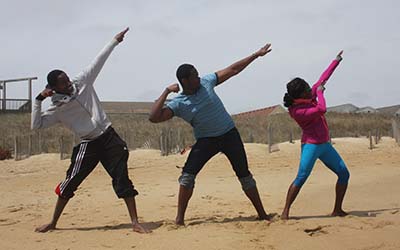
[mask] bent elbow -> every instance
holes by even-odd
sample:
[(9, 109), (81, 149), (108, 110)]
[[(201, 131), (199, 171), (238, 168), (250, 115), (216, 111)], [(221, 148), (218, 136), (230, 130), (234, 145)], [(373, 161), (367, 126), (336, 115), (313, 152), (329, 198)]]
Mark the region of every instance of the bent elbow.
[(159, 123), (159, 121), (160, 120), (156, 119), (156, 117), (150, 116), (148, 120), (152, 123)]
[(40, 126), (35, 124), (31, 124), (31, 130), (35, 130), (40, 129)]

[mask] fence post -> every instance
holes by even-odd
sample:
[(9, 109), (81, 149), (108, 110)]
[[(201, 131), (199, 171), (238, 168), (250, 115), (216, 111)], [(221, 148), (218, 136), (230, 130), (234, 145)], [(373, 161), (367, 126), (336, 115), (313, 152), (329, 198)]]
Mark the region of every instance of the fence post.
[[(130, 147), (132, 150), (136, 148), (135, 143), (135, 137), (133, 132), (132, 130), (130, 137), (130, 144), (131, 146)], [(150, 143), (149, 145), (151, 145)]]
[(64, 144), (64, 139), (62, 135), (59, 140), (60, 144), (60, 160), (63, 160)]
[(126, 141), (127, 139), (127, 130), (124, 130), (123, 135), (123, 140)]
[(161, 155), (164, 156), (165, 154), (164, 139), (164, 129), (161, 130), (160, 141), (160, 147)]
[(177, 135), (177, 141), (176, 145), (177, 143), (177, 147), (178, 153), (183, 147), (183, 146), (181, 142), (181, 128), (178, 128)]
[(16, 136), (14, 136), (14, 150), (15, 158), (14, 156), (15, 161), (19, 160), (19, 158), (18, 153), (19, 155), (18, 149), (19, 151), (18, 142), (18, 137)]
[(380, 129), (378, 129), (378, 141), (380, 142), (382, 139), (382, 133)]
[(370, 144), (369, 149), (373, 150), (371, 149), (373, 149), (373, 144), (372, 133), (373, 132), (369, 131), (369, 138)]
[(131, 148), (131, 133), (127, 132), (127, 139), (125, 141), (127, 145), (128, 148)]
[(396, 118), (393, 118), (392, 121), (392, 126), (393, 138), (395, 139), (396, 143), (400, 145), (400, 120)]
[(254, 137), (252, 132), (250, 130), (249, 135), (249, 143), (254, 143)]
[(33, 135), (31, 133), (28, 137), (28, 157), (32, 155), (32, 139)]
[(173, 144), (172, 135), (172, 130), (170, 127), (167, 131), (167, 157), (172, 151)]
[(271, 153), (272, 151), (272, 128), (271, 123), (268, 128), (268, 152)]
[(39, 152), (37, 153), (42, 154), (42, 134), (40, 130), (38, 133), (38, 148)]

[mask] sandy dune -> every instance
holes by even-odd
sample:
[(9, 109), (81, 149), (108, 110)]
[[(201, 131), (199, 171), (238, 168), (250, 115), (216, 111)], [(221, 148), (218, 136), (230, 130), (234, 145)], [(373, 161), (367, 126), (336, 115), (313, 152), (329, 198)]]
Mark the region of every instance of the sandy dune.
[[(38, 155), (19, 162), (11, 160), (0, 162), (0, 249), (196, 249), (356, 249), (363, 250), (386, 249), (400, 249), (400, 149), (391, 138), (384, 138), (373, 151), (368, 149), (369, 141), (364, 138), (334, 139), (335, 146), (346, 162), (351, 174), (349, 188), (343, 207), (351, 214), (344, 218), (328, 217), (333, 207), (335, 175), (319, 162), (302, 190), (291, 211), (292, 220), (282, 222), (277, 214), (271, 224), (255, 220), (255, 211), (242, 192), (239, 184), (226, 158), (222, 155), (215, 156), (198, 176), (195, 191), (187, 212), (185, 227), (176, 227), (173, 222), (176, 211), (179, 169), (184, 164), (187, 154), (162, 157), (156, 150), (134, 150), (130, 156), (130, 175), (140, 194), (137, 198), (139, 218), (154, 232), (147, 235), (132, 233), (124, 202), (116, 198), (109, 178), (102, 166), (98, 166), (82, 185), (68, 205), (58, 224), (58, 230), (43, 234), (35, 233), (33, 228), (49, 221), (53, 211), (56, 198), (53, 190), (57, 183), (63, 179), (70, 160), (60, 161), (57, 154)], [(266, 145), (247, 143), (246, 148), (251, 170), (256, 179), (264, 205), (269, 213), (280, 214), (283, 207), (287, 189), (296, 174), (299, 157), (300, 145), (298, 141), (294, 144), (285, 143), (279, 145), (280, 151), (268, 155)]]

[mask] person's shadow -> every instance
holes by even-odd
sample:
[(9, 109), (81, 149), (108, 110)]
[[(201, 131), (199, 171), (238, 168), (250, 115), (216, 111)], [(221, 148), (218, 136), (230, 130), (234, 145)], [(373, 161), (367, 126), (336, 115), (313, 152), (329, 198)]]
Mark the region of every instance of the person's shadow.
[[(358, 210), (352, 211), (348, 211), (348, 216), (344, 216), (346, 217), (350, 216), (359, 217), (376, 217), (381, 214), (385, 212), (392, 212), (393, 214), (398, 213), (400, 212), (400, 208), (383, 208), (385, 209), (366, 210), (362, 210), (356, 211)], [(317, 215), (297, 216), (291, 216), (290, 219), (299, 220), (306, 219), (325, 218), (332, 218), (332, 216), (328, 214), (326, 215)]]
[[(213, 216), (211, 217), (204, 217), (190, 218), (186, 220), (186, 226), (191, 226), (203, 224), (220, 224), (236, 222), (244, 222), (259, 221), (256, 216), (239, 216), (231, 218), (226, 218)], [(129, 223), (122, 223), (124, 224), (111, 225), (88, 227), (80, 227), (58, 228), (55, 230), (67, 230), (88, 231), (92, 231), (97, 230), (101, 231), (116, 230), (122, 230), (131, 229), (132, 225)], [(390, 212), (393, 214), (400, 213), (400, 207), (396, 208), (389, 208), (370, 210), (359, 210), (349, 211), (347, 217), (353, 216), (356, 217), (376, 217), (381, 214), (385, 212)], [(164, 225), (171, 223), (166, 221), (157, 221), (153, 222), (147, 222), (141, 223), (145, 228), (153, 231)], [(291, 216), (290, 219), (293, 220), (316, 219), (321, 218), (334, 218), (328, 214), (326, 215), (318, 215), (296, 216)], [(272, 223), (279, 220), (279, 215), (275, 213), (270, 214)]]
[[(196, 218), (188, 219), (186, 225), (189, 226), (204, 224), (214, 224), (214, 223), (218, 224), (222, 224), (235, 222), (239, 222), (264, 221), (258, 219), (257, 216), (239, 216), (231, 218), (225, 218), (213, 216), (212, 217), (202, 218)], [(268, 215), (272, 216), (271, 217), (271, 221), (275, 221), (278, 217), (277, 213), (272, 213)]]
[[(79, 227), (59, 228), (55, 229), (57, 230), (64, 231), (68, 230), (87, 231), (96, 231), (94, 230), (102, 231), (115, 230), (119, 230), (123, 229), (124, 230), (128, 229), (132, 229), (132, 224), (130, 223), (121, 223), (123, 224), (111, 225), (100, 226), (86, 227)], [(145, 228), (153, 231), (163, 225), (163, 221), (157, 221), (155, 222), (149, 222), (139, 223)]]

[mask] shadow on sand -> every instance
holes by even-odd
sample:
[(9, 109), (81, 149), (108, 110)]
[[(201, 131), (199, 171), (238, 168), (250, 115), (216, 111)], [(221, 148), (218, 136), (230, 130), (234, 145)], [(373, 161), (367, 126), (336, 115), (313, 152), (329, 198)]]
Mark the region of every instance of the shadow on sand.
[[(103, 226), (85, 227), (81, 227), (61, 228), (57, 228), (56, 230), (64, 231), (68, 230), (87, 231), (93, 231), (97, 230), (102, 231), (127, 229), (131, 229), (132, 225), (129, 223), (123, 223), (125, 224), (109, 225)], [(154, 230), (158, 228), (163, 225), (163, 221), (159, 221), (155, 222), (148, 222), (140, 223), (147, 229)]]
[[(348, 211), (348, 216), (344, 216), (347, 217), (376, 217), (381, 214), (385, 212), (389, 212), (393, 214), (400, 212), (400, 208), (386, 208), (382, 209), (369, 210), (359, 211)], [(324, 218), (332, 218), (332, 216), (330, 215), (310, 215), (308, 216), (291, 216), (290, 219), (297, 220), (307, 219)]]

